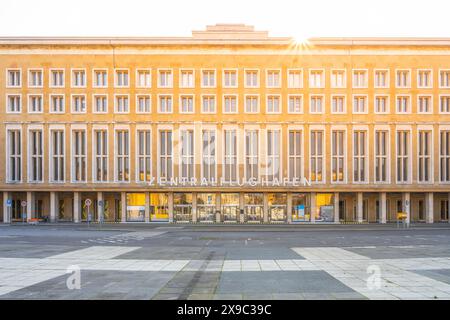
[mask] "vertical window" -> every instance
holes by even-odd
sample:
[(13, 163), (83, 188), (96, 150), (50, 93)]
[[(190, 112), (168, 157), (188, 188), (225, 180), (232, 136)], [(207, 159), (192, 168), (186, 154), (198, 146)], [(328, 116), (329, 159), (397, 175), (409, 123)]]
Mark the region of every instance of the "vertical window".
[(388, 135), (388, 131), (377, 130), (375, 133), (375, 182), (388, 182), (388, 142), (389, 144)]
[(374, 110), (375, 108), (375, 113), (388, 113), (389, 111), (389, 104), (388, 106), (389, 101), (389, 97), (387, 96), (375, 96), (375, 105)]
[(269, 113), (281, 113), (281, 104), (280, 100), (281, 100), (280, 96), (276, 95), (268, 95), (267, 98), (266, 112)]
[(255, 88), (259, 87), (259, 71), (257, 70), (246, 70), (245, 73), (245, 87), (250, 88)]
[(8, 130), (8, 144), (7, 148), (8, 152), (8, 165), (7, 170), (8, 168), (7, 176), (8, 182), (20, 182), (22, 178), (22, 173), (21, 169), (22, 163), (22, 151), (21, 134), (20, 130)]
[(85, 87), (86, 85), (86, 75), (85, 70), (72, 70), (72, 87)]
[(181, 177), (189, 180), (194, 177), (194, 130), (181, 130), (181, 142), (180, 144), (181, 148), (180, 152), (181, 158)]
[(439, 81), (439, 83), (441, 88), (450, 88), (450, 70), (441, 70), (439, 74), (440, 83)]
[(353, 70), (353, 88), (366, 88), (368, 84), (367, 74), (367, 70)]
[(94, 176), (95, 181), (100, 182), (104, 182), (108, 181), (108, 139), (106, 130), (95, 130), (94, 133), (94, 153), (95, 157), (94, 162)]
[(259, 180), (259, 167), (258, 154), (259, 150), (258, 145), (258, 130), (245, 130), (245, 169), (246, 175), (245, 177), (246, 181), (251, 181), (255, 182)]
[(115, 112), (118, 113), (129, 113), (129, 100), (128, 95), (117, 95), (115, 98)]
[(159, 136), (160, 141), (159, 150), (159, 167), (160, 171), (159, 173), (159, 177), (166, 180), (170, 180), (172, 177), (172, 130), (162, 130), (159, 132), (160, 138)]
[(300, 95), (289, 95), (288, 100), (288, 113), (303, 113), (303, 97)]
[(408, 70), (397, 70), (396, 73), (396, 87), (399, 88), (409, 88), (410, 86), (410, 71)]
[(151, 146), (152, 148), (151, 139), (151, 130), (137, 130), (137, 142), (138, 146), (137, 155), (137, 159), (138, 169), (137, 167), (138, 175), (138, 179), (136, 179), (140, 182), (149, 182), (151, 179)]
[(216, 113), (216, 107), (215, 96), (213, 95), (205, 95), (203, 96), (202, 97), (202, 113)]
[(194, 99), (192, 95), (184, 95), (180, 97), (180, 113), (193, 113), (194, 111)]
[(267, 70), (266, 73), (266, 87), (271, 88), (276, 88), (281, 87), (281, 75), (279, 70)]
[(280, 149), (280, 138), (281, 130), (268, 130), (267, 133), (267, 177), (268, 181), (274, 181), (276, 180), (281, 181), (281, 172)]
[(53, 87), (64, 87), (65, 83), (64, 78), (64, 70), (51, 70), (50, 73), (50, 86)]
[(151, 111), (151, 99), (150, 95), (137, 95), (136, 98), (136, 112), (139, 113), (150, 113)]
[(115, 73), (115, 83), (116, 87), (128, 87), (129, 85), (129, 74), (128, 70), (124, 70), (123, 69), (119, 70), (116, 70)]
[(94, 107), (93, 109), (95, 113), (106, 113), (108, 109), (108, 99), (107, 95), (95, 95), (93, 98), (94, 103)]
[(446, 95), (442, 95), (441, 94), (439, 103), (440, 105), (439, 109), (440, 113), (450, 113), (450, 96)]
[(64, 95), (51, 95), (50, 98), (50, 109), (52, 113), (64, 113), (65, 109), (65, 102)]
[(367, 136), (366, 131), (355, 131), (353, 134), (353, 155), (354, 153), (353, 162), (353, 182), (366, 182), (367, 180), (366, 170), (367, 158), (366, 145), (367, 147)]
[(374, 86), (377, 88), (385, 88), (389, 87), (389, 71), (387, 70), (375, 70), (374, 73)]
[(86, 181), (86, 135), (85, 130), (73, 130), (72, 153), (72, 170), (73, 174), (72, 181), (75, 182), (82, 182)]
[(324, 71), (322, 70), (310, 70), (309, 81), (309, 87), (312, 88), (323, 88), (324, 86)]
[(346, 74), (345, 70), (332, 70), (331, 73), (331, 87), (334, 88), (345, 88), (346, 86)]
[(86, 111), (86, 99), (84, 95), (72, 95), (72, 113), (85, 113)]
[(422, 96), (418, 96), (418, 113), (432, 113), (432, 96), (426, 96), (420, 95)]
[(440, 181), (443, 182), (450, 182), (450, 131), (441, 131), (440, 134)]
[(417, 73), (417, 87), (420, 88), (431, 88), (432, 86), (432, 71), (430, 70), (418, 70)]
[(223, 87), (229, 88), (233, 88), (237, 87), (237, 71), (235, 70), (224, 70), (223, 73)]
[(180, 73), (180, 87), (183, 88), (194, 88), (195, 86), (194, 71), (192, 70), (181, 70)]
[(206, 88), (210, 87), (214, 87), (216, 86), (216, 82), (215, 71), (213, 70), (202, 70), (202, 87)]
[(302, 70), (296, 69), (290, 69), (292, 70), (288, 70), (288, 88), (301, 88), (303, 87), (303, 83), (302, 79), (303, 75)]
[(237, 100), (236, 96), (232, 95), (225, 95), (224, 98), (224, 107), (223, 112), (226, 113), (237, 113)]
[(259, 96), (257, 95), (246, 95), (245, 100), (245, 112), (248, 113), (258, 113), (259, 111)]
[(367, 96), (358, 95), (354, 95), (353, 98), (353, 113), (357, 113), (355, 114), (362, 113), (367, 113)]
[(215, 130), (203, 130), (202, 135), (203, 148), (202, 149), (202, 178), (209, 182), (216, 181), (216, 159), (215, 161), (216, 151), (215, 147), (216, 135)]
[(410, 113), (410, 101), (409, 96), (397, 96), (396, 99), (396, 112), (399, 113)]
[(65, 139), (63, 130), (52, 130), (51, 133), (51, 182), (63, 182), (65, 178), (65, 143), (64, 139)]
[(431, 182), (431, 168), (432, 164), (431, 155), (431, 131), (419, 131), (418, 152), (418, 171), (419, 169), (418, 180), (420, 182)]
[(303, 172), (302, 163), (302, 158), (303, 154), (302, 149), (303, 145), (302, 136), (302, 131), (298, 130), (289, 130), (289, 157), (288, 161), (289, 171), (289, 180), (292, 181), (295, 179), (299, 181), (302, 177), (302, 170)]
[(139, 88), (150, 88), (151, 86), (151, 70), (147, 69), (137, 69), (136, 74), (136, 86)]
[(310, 170), (311, 174), (310, 178), (311, 182), (323, 182), (323, 172), (324, 158), (323, 154), (324, 152), (323, 135), (323, 131), (313, 130), (310, 134)]
[(345, 96), (343, 95), (341, 96), (332, 96), (332, 113), (345, 113)]
[(20, 113), (21, 111), (21, 95), (7, 95), (7, 112), (10, 113)]
[(43, 111), (43, 96), (41, 95), (29, 95), (28, 98), (28, 112), (31, 113), (42, 113)]
[(337, 130), (332, 132), (332, 182), (344, 182), (345, 172), (344, 174), (345, 158), (345, 147), (344, 142), (345, 136), (345, 131), (341, 130)]
[(237, 176), (238, 172), (237, 167), (237, 137), (236, 130), (224, 130), (224, 173), (223, 177), (225, 182), (233, 182), (237, 181)]
[(396, 150), (397, 156), (397, 182), (401, 183), (405, 183), (409, 181), (409, 158), (410, 154), (409, 139), (410, 139), (408, 131), (398, 131), (397, 134)]
[(172, 96), (168, 95), (162, 95), (160, 96), (159, 97), (159, 112), (162, 113), (172, 113)]
[(94, 75), (94, 87), (107, 87), (108, 85), (108, 77), (107, 70), (95, 70), (93, 71)]
[(117, 130), (116, 133), (116, 181), (121, 182), (125, 182), (129, 181), (129, 132), (126, 130)]
[(172, 71), (170, 70), (159, 70), (158, 73), (158, 87), (163, 88), (169, 88), (173, 87), (173, 80)]
[(17, 69), (9, 69), (7, 72), (7, 87), (21, 87), (21, 81), (22, 83), (21, 76), (21, 70)]
[(323, 100), (323, 96), (311, 95), (310, 98), (310, 113), (323, 113), (324, 111), (323, 106), (324, 102)]
[(29, 70), (28, 77), (29, 75), (28, 83), (29, 87), (42, 87), (43, 85), (43, 71), (41, 70)]

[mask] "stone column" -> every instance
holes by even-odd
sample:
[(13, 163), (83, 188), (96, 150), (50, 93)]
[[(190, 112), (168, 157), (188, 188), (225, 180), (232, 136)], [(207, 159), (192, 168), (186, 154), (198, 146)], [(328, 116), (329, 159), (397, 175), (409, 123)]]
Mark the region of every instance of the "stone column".
[(426, 219), (426, 223), (433, 223), (434, 221), (434, 196), (433, 192), (427, 192), (425, 196), (425, 201)]
[(340, 193), (336, 192), (334, 194), (334, 223), (340, 223), (339, 214), (339, 194)]
[(81, 197), (79, 192), (74, 192), (73, 211), (73, 221), (76, 223), (80, 223), (81, 221)]
[(357, 221), (358, 223), (362, 223), (363, 221), (363, 194), (362, 192), (358, 192), (357, 195)]
[(292, 193), (287, 193), (287, 223), (292, 223)]
[(269, 221), (268, 197), (268, 195), (267, 193), (263, 193), (263, 221), (264, 223), (268, 223)]
[(169, 192), (168, 195), (168, 207), (169, 223), (173, 223), (174, 222), (173, 207), (173, 192)]
[(244, 215), (246, 214), (242, 214), (241, 216), (241, 209), (244, 213), (244, 195), (243, 193), (239, 193), (239, 220), (237, 220), (241, 223), (244, 223), (245, 220)]
[(195, 223), (198, 221), (197, 216), (197, 193), (193, 192), (195, 193), (192, 193), (192, 222)]
[(149, 192), (145, 192), (145, 221), (146, 223), (150, 222), (150, 196)]
[(406, 213), (406, 223), (409, 224), (410, 222), (410, 194), (409, 192), (406, 192), (402, 193), (402, 200), (403, 212)]
[(381, 224), (385, 224), (387, 221), (387, 196), (386, 192), (382, 192), (380, 193), (379, 206), (381, 218), (380, 216), (380, 222)]
[(221, 219), (221, 213), (220, 215), (221, 207), (221, 197), (220, 193), (216, 193), (215, 196), (215, 202), (216, 218), (216, 222), (218, 223), (222, 222)]
[(27, 221), (35, 217), (36, 216), (35, 211), (35, 196), (34, 192), (27, 192), (27, 208), (26, 206), (27, 212)]
[(3, 192), (3, 223), (11, 223), (11, 207), (9, 207), (7, 206), (7, 202), (9, 198), (10, 195), (9, 192)]
[(57, 221), (57, 217), (58, 213), (59, 205), (58, 206), (59, 201), (57, 192), (50, 192), (50, 222), (54, 223), (55, 222)]
[(121, 222), (124, 223), (128, 220), (126, 220), (127, 210), (127, 201), (126, 192), (121, 192), (121, 212), (122, 210)]
[(449, 214), (448, 217), (448, 223), (450, 223), (450, 191), (448, 194), (448, 210), (447, 210)]
[(315, 223), (316, 207), (316, 194), (315, 192), (311, 192), (310, 197), (310, 221), (311, 223)]
[(104, 214), (105, 202), (103, 194), (103, 192), (97, 192), (97, 218), (98, 222), (104, 222)]

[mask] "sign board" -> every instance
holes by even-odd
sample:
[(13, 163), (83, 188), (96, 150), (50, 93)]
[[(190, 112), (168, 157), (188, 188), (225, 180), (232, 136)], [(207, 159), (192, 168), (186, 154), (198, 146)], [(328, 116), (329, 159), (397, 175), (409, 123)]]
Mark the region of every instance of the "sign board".
[(404, 212), (398, 212), (397, 215), (397, 219), (399, 220), (403, 220), (407, 218), (407, 214)]
[(27, 205), (27, 201), (23, 200), (22, 202), (21, 200), (21, 205), (22, 207), (26, 207)]
[(11, 207), (12, 205), (12, 200), (11, 199), (7, 199), (6, 203), (7, 207)]
[(85, 205), (89, 207), (92, 203), (91, 198), (90, 200), (89, 198), (85, 200)]
[(298, 217), (299, 219), (303, 219), (305, 215), (305, 206), (301, 204), (302, 205), (297, 205), (297, 211)]

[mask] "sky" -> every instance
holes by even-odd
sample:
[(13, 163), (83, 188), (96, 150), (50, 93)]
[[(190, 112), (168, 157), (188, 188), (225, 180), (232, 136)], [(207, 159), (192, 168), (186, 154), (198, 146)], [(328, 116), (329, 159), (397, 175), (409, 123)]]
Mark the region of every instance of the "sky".
[(450, 37), (450, 0), (308, 0), (184, 0), (4, 0), (0, 0), (0, 36), (190, 36), (192, 30), (202, 30), (208, 25), (219, 23), (243, 23), (255, 26), (257, 30), (269, 31), (270, 36), (286, 36), (301, 40), (313, 37)]

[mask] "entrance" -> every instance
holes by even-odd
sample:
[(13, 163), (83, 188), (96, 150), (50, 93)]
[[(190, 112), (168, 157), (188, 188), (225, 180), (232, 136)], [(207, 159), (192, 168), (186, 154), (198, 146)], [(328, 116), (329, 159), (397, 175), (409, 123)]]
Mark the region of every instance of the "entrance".
[(215, 211), (216, 200), (215, 202), (216, 195), (212, 193), (201, 193), (197, 194), (197, 207), (198, 221), (201, 222), (214, 222), (215, 220)]
[(263, 193), (248, 193), (244, 195), (244, 206), (245, 222), (256, 223), (261, 223), (263, 220), (264, 205), (263, 204)]
[(284, 193), (269, 193), (268, 195), (268, 199), (269, 221), (272, 222), (286, 222), (287, 218), (287, 195)]
[(239, 194), (237, 193), (224, 193), (222, 194), (221, 195), (221, 221), (226, 222), (236, 222), (238, 221), (239, 211)]
[(174, 193), (174, 198), (173, 202), (174, 202), (173, 208), (174, 212), (174, 221), (179, 222), (191, 222), (192, 220), (192, 193)]

